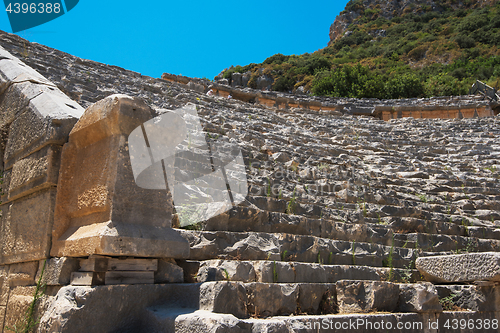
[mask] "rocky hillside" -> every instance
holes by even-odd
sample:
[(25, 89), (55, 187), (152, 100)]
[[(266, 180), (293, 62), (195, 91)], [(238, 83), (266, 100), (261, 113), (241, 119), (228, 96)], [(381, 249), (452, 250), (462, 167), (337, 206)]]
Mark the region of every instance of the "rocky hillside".
[(348, 2), (345, 10), (337, 17), (330, 30), (331, 41), (328, 46), (311, 54), (295, 55), (276, 54), (266, 59), (263, 63), (232, 67), (223, 71), (214, 80), (231, 85), (277, 91), (339, 97), (372, 98), (404, 98), (461, 95), (466, 94), (474, 81), (479, 79), (495, 87), (500, 86), (500, 60), (498, 46), (500, 42), (500, 4), (496, 1), (405, 1), (357, 0)]
[(351, 0), (346, 6), (344, 11), (339, 14), (330, 28), (330, 44), (334, 43), (337, 39), (343, 37), (349, 26), (353, 23), (360, 23), (368, 18), (375, 20), (380, 17), (391, 20), (395, 17), (399, 17), (409, 13), (422, 14), (430, 11), (440, 13), (446, 12), (448, 10), (458, 10), (466, 8), (481, 8), (492, 5), (497, 2), (496, 0), (474, 1), (424, 0)]

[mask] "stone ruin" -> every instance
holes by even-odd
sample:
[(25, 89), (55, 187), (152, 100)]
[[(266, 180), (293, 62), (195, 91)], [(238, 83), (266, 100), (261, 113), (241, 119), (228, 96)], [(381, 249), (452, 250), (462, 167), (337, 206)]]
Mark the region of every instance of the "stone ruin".
[[(500, 304), (500, 116), (492, 116), (496, 106), (472, 96), (462, 97), (474, 111), (469, 117), (451, 116), (448, 108), (446, 119), (404, 117), (402, 111), (407, 106), (418, 112), (418, 103), (401, 105), (401, 115), (385, 121), (371, 112), (361, 115), (351, 110), (364, 101), (349, 101), (331, 111), (320, 107), (331, 100), (297, 101), (295, 96), (276, 97), (287, 98), (286, 104), (205, 95), (208, 88), (198, 83), (167, 82), (115, 67), (83, 60), (38, 44), (31, 44), (14, 35), (0, 33), (0, 127), (3, 182), (1, 191), (0, 324), (5, 333), (24, 320), (38, 283), (47, 286), (34, 311), (37, 332), (468, 332), (498, 330)], [(142, 188), (136, 184), (130, 154), (130, 133), (161, 114), (189, 105), (196, 107), (208, 143), (223, 142), (235, 145), (242, 153), (249, 193), (233, 207), (191, 224), (182, 223), (174, 191)], [(435, 118), (442, 117), (442, 110), (458, 98), (423, 100), (427, 113), (435, 110)]]

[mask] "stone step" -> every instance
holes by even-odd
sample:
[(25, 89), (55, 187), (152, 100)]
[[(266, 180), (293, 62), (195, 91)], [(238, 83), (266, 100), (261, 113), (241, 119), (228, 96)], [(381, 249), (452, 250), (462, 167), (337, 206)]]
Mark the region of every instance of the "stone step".
[(293, 316), (280, 316), (263, 319), (239, 319), (232, 315), (226, 314), (215, 314), (208, 311), (199, 310), (192, 313), (181, 315), (175, 318), (175, 333), (209, 332), (226, 333), (261, 333), (311, 332), (380, 333), (393, 332), (402, 333), (443, 332), (468, 333), (472, 332), (470, 328), (458, 325), (456, 329), (452, 328), (454, 322), (474, 323), (474, 327), (482, 327), (487, 320), (490, 333), (497, 330), (490, 327), (498, 324), (499, 312), (457, 311), (449, 311), (438, 314), (420, 313), (376, 313), (339, 315)]
[(252, 282), (248, 283), (227, 281), (207, 282), (200, 285), (199, 309), (222, 314), (231, 314), (241, 319), (250, 317), (263, 318), (281, 315), (296, 315), (305, 314), (309, 315), (343, 313), (390, 312), (422, 312), (435, 313), (443, 311), (435, 286), (427, 282), (415, 284), (400, 284), (388, 282), (352, 280), (341, 280), (334, 283), (264, 283)]
[(227, 260), (209, 260), (199, 262), (199, 266), (196, 282), (227, 281), (253, 282), (270, 283), (334, 283), (340, 280), (349, 279), (376, 281), (411, 282), (422, 281), (422, 277), (416, 269), (407, 268), (403, 269), (395, 268), (343, 265), (332, 265), (312, 263), (307, 263), (280, 261), (249, 261)]
[(394, 246), (406, 248), (414, 248), (437, 252), (445, 251), (466, 252), (479, 252), (500, 251), (500, 240), (483, 239), (472, 237), (451, 236), (435, 234), (412, 233), (410, 234), (394, 234)]
[[(287, 233), (299, 235), (307, 235), (338, 240), (374, 243), (390, 246), (394, 243), (395, 247), (423, 248), (429, 251), (453, 251), (469, 249), (469, 251), (495, 251), (500, 248), (500, 240), (496, 239), (500, 234), (500, 229), (483, 228), (484, 233), (476, 232), (472, 235), (468, 233), (469, 226), (463, 225), (459, 227), (452, 223), (440, 222), (433, 222), (421, 220), (419, 226), (425, 226), (420, 228), (410, 227), (404, 228), (400, 219), (387, 217), (382, 218), (375, 223), (367, 223), (372, 220), (358, 221), (361, 223), (346, 223), (324, 218), (320, 219), (307, 218), (303, 216), (274, 212), (268, 212), (249, 207), (239, 206), (234, 208), (225, 215), (210, 219), (203, 226), (204, 231), (223, 231), (242, 232), (250, 230), (257, 232), (278, 233)], [(393, 226), (391, 221), (396, 221)]]
[(363, 266), (404, 268), (411, 264), (418, 256), (425, 256), (454, 254), (454, 252), (429, 252), (409, 248), (405, 248), (368, 243), (349, 242), (311, 236), (287, 234), (265, 233), (254, 232), (200, 231), (177, 229), (180, 234), (190, 243), (190, 260), (228, 259), (249, 260), (280, 260), (284, 254), (290, 261), (344, 265), (359, 265)]
[(429, 196), (423, 195), (424, 199), (418, 198), (396, 198), (392, 196), (383, 196), (378, 193), (358, 192), (342, 189), (339, 184), (339, 191), (328, 196), (305, 194), (312, 189), (306, 185), (299, 185), (300, 194), (293, 198), (287, 194), (293, 192), (294, 187), (279, 191), (284, 193), (284, 199), (277, 199), (278, 193), (274, 193), (268, 197), (258, 196), (268, 193), (270, 189), (264, 186), (256, 186), (251, 184), (249, 191), (252, 195), (248, 198), (249, 202), (262, 210), (280, 212), (286, 212), (292, 199), (294, 203), (294, 210), (297, 214), (315, 218), (328, 217), (330, 208), (346, 210), (361, 218), (378, 218), (388, 216), (413, 217), (444, 222), (449, 221), (455, 223), (458, 215), (460, 223), (462, 219), (474, 221), (481, 223), (485, 221), (493, 225), (495, 221), (500, 221), (500, 216), (498, 202), (499, 196), (484, 198), (458, 197), (457, 201), (438, 203), (423, 202), (422, 200), (435, 200)]

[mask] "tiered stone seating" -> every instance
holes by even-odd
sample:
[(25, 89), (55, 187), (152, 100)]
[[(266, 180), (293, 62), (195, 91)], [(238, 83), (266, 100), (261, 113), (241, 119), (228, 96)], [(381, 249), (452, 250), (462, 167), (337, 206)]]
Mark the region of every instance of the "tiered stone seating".
[[(438, 319), (493, 320), (498, 314), (498, 286), (493, 284), (461, 286), (425, 284), (414, 264), (419, 257), (479, 252), (498, 252), (500, 248), (500, 117), (442, 120), (403, 118), (388, 121), (339, 113), (325, 113), (304, 109), (281, 109), (210, 96), (189, 89), (184, 85), (146, 77), (114, 67), (83, 60), (40, 45), (30, 44), (31, 55), (23, 60), (51, 80), (64, 92), (85, 107), (111, 94), (122, 93), (142, 98), (155, 109), (175, 108), (190, 103), (196, 104), (209, 141), (225, 140), (239, 146), (243, 153), (250, 193), (244, 202), (225, 213), (202, 222), (177, 230), (190, 244), (190, 258), (176, 262), (184, 269), (184, 288), (189, 291), (184, 302), (157, 299), (147, 310), (147, 326), (151, 331), (180, 332), (293, 332), (325, 319), (338, 323), (350, 319), (377, 322), (422, 322), (426, 325)], [(0, 44), (16, 56), (20, 56), (22, 48), (18, 37), (1, 33)], [(460, 301), (462, 291), (489, 300), (495, 305), (487, 308), (480, 302)], [(353, 303), (365, 305), (361, 308), (346, 306)], [(376, 332), (365, 327), (359, 332)], [(442, 309), (455, 311), (441, 314)]]

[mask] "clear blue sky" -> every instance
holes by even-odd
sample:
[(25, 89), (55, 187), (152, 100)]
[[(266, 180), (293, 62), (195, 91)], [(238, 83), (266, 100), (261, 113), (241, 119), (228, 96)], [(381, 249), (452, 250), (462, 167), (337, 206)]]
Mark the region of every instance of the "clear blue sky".
[[(193, 77), (207, 77), (211, 79), (224, 69), (232, 65), (245, 65), (252, 62), (259, 63), (275, 53), (294, 54), (313, 52), (326, 46), (329, 40), (329, 28), (340, 11), (344, 10), (347, 0), (311, 1), (280, 0), (268, 1), (176, 1), (80, 0), (77, 6), (66, 14), (50, 22), (18, 33), (22, 38), (52, 47), (82, 58), (118, 66), (154, 77), (159, 77), (165, 72)], [(2, 0), (0, 4), (0, 30), (12, 32)], [(35, 0), (21, 0), (29, 3)]]

